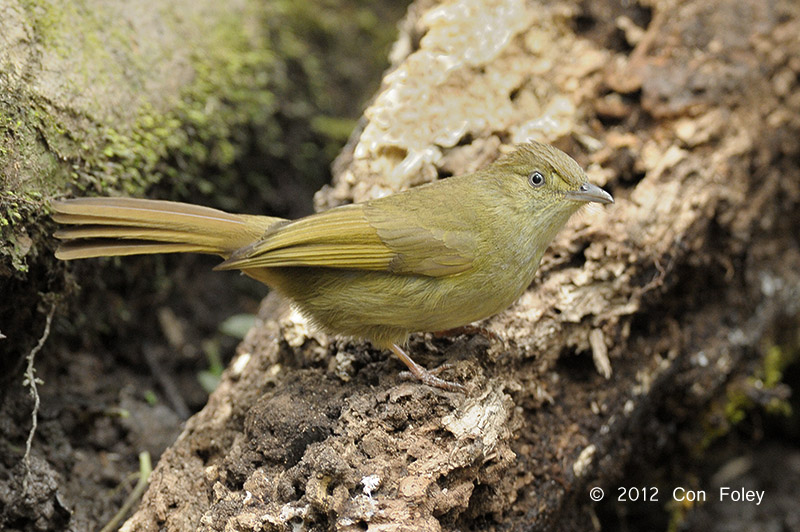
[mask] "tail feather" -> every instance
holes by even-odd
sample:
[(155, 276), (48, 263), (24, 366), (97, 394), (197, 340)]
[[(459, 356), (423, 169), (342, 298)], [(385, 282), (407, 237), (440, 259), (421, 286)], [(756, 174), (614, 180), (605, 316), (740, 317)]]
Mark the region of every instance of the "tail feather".
[(278, 218), (232, 214), (211, 208), (175, 202), (126, 198), (82, 198), (52, 202), (54, 220), (70, 226), (60, 230), (54, 235), (64, 241), (56, 252), (56, 257), (65, 260), (104, 256), (181, 252), (195, 252), (215, 254), (225, 257), (237, 249), (251, 244), (259, 239), (269, 227), (284, 220)]
[(123, 256), (129, 255), (148, 254), (191, 252), (204, 253), (215, 253), (199, 246), (188, 244), (155, 243), (150, 241), (134, 241), (126, 242), (109, 239), (102, 240), (98, 239), (91, 241), (70, 241), (62, 243), (56, 251), (55, 256), (61, 260), (68, 260), (98, 257)]
[(53, 234), (57, 238), (63, 240), (92, 239), (103, 238), (114, 238), (175, 243), (199, 243), (197, 234), (188, 230), (135, 226), (122, 225), (118, 226), (106, 225), (83, 224), (78, 226), (57, 231)]

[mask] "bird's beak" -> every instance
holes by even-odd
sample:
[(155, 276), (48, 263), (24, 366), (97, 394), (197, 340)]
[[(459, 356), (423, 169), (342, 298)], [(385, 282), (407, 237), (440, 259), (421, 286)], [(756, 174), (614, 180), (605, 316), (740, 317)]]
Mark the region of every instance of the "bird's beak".
[(597, 186), (588, 182), (584, 182), (577, 190), (567, 192), (567, 197), (576, 201), (593, 202), (604, 204), (609, 204), (614, 203), (614, 199), (608, 192)]

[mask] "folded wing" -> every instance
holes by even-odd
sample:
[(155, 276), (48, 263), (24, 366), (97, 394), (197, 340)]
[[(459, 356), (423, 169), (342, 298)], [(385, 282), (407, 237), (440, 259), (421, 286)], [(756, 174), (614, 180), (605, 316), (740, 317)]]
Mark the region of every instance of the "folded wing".
[(426, 220), (419, 219), (413, 209), (409, 210), (368, 203), (340, 207), (272, 228), (256, 243), (234, 252), (228, 260), (219, 265), (216, 269), (247, 269), (261, 267), (299, 267), (303, 266), (380, 271), (402, 274), (438, 277), (460, 273), (471, 268), (473, 256), (470, 252), (473, 248), (469, 232), (426, 228)]

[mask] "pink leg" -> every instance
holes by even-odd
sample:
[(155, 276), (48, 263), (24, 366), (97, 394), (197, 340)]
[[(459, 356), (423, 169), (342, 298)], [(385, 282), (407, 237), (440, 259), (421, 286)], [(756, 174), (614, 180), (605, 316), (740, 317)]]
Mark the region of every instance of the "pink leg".
[(395, 355), (399, 357), (408, 368), (410, 373), (417, 379), (424, 384), (434, 387), (450, 391), (465, 393), (466, 389), (463, 385), (456, 383), (443, 380), (421, 366), (414, 361), (396, 344), (392, 344), (390, 348)]

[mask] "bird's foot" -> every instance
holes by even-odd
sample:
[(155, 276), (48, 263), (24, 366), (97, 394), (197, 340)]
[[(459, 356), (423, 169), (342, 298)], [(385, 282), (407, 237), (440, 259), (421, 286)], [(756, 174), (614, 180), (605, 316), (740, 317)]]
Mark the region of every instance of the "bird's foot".
[(466, 388), (462, 385), (458, 383), (447, 381), (437, 376), (441, 372), (452, 367), (452, 364), (446, 363), (433, 370), (428, 370), (418, 364), (397, 345), (393, 344), (390, 348), (394, 354), (398, 356), (408, 368), (408, 372), (402, 372), (401, 376), (409, 376), (414, 378), (426, 385), (445, 390), (455, 392), (466, 393)]

